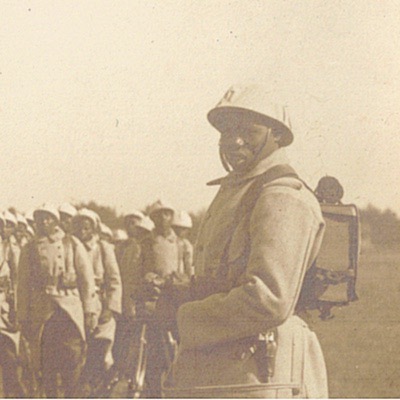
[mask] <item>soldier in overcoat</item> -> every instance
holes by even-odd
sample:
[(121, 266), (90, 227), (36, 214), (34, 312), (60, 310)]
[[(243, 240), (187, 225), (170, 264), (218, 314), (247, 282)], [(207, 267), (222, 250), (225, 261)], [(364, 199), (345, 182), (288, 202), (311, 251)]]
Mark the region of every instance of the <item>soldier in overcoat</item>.
[(173, 220), (172, 225), (174, 230), (178, 237), (178, 244), (180, 249), (181, 259), (181, 264), (179, 268), (180, 272), (185, 274), (189, 277), (193, 275), (193, 246), (188, 237), (190, 231), (193, 225), (192, 220), (189, 214), (185, 211), (175, 211)]
[(164, 396), (172, 397), (327, 397), (327, 383), (325, 363), (317, 338), (298, 314), (298, 300), (304, 278), (316, 258), (324, 232), (324, 223), (317, 200), (288, 164), (284, 149), (293, 139), (286, 108), (271, 102), (271, 93), (259, 86), (233, 86), (208, 114), (208, 121), (220, 132), (220, 155), (224, 166), (230, 171), (227, 176), (212, 182), (221, 187), (206, 214), (199, 233), (194, 258), (196, 277), (191, 288), (191, 301), (185, 303), (179, 308), (177, 316), (180, 340), (178, 357), (164, 384)]
[[(20, 332), (16, 323), (15, 304), (16, 274), (12, 274), (5, 256), (2, 238), (0, 238), (0, 363), (2, 370), (3, 393), (5, 397), (23, 397), (25, 394), (24, 389), (21, 383), (21, 368), (19, 364)], [(2, 233), (5, 223), (4, 219), (0, 215), (0, 230)]]
[(95, 276), (96, 288), (96, 314), (98, 318), (98, 326), (88, 339), (88, 351), (86, 364), (84, 374), (84, 379), (93, 389), (100, 383), (106, 372), (113, 364), (112, 347), (115, 339), (116, 321), (116, 316), (121, 313), (122, 291), (121, 279), (113, 245), (106, 241), (100, 239), (98, 235), (98, 227), (100, 220), (97, 214), (91, 210), (84, 208), (79, 210), (73, 221), (76, 230), (76, 234), (84, 245), (91, 261), (92, 270)]
[(65, 397), (71, 397), (75, 395), (76, 386), (84, 364), (86, 331), (91, 331), (96, 327), (95, 281), (89, 258), (85, 249), (78, 239), (63, 232), (59, 226), (59, 212), (54, 206), (44, 205), (33, 212), (38, 232), (34, 240), (26, 245), (22, 250), (18, 271), (17, 302), (17, 316), (22, 328), (22, 333), (29, 343), (33, 366), (42, 382), (46, 397), (58, 397), (58, 376), (60, 374)]

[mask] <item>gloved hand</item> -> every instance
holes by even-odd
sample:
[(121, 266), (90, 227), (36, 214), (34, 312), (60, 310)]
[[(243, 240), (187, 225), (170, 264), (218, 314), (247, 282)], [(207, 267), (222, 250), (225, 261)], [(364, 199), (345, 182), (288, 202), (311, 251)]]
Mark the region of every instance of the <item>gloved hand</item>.
[(90, 334), (92, 334), (96, 328), (98, 324), (98, 320), (96, 314), (92, 313), (85, 313), (84, 321), (85, 323), (85, 327), (86, 331)]
[(114, 316), (113, 312), (110, 310), (106, 308), (104, 308), (101, 313), (99, 319), (99, 324), (104, 324), (110, 321)]

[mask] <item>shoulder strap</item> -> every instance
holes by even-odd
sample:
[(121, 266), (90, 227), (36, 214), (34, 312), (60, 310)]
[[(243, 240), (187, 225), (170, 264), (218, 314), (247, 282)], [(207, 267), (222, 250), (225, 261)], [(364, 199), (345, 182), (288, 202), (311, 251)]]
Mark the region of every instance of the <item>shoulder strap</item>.
[(236, 228), (243, 216), (251, 213), (261, 193), (264, 186), (265, 185), (278, 179), (286, 177), (292, 177), (300, 180), (297, 174), (293, 168), (285, 163), (281, 165), (278, 165), (268, 170), (262, 174), (256, 177), (242, 198), (236, 212), (229, 231), (231, 233), (224, 249), (220, 267), (218, 271), (218, 276), (221, 278), (226, 277), (228, 270), (228, 257), (230, 245)]

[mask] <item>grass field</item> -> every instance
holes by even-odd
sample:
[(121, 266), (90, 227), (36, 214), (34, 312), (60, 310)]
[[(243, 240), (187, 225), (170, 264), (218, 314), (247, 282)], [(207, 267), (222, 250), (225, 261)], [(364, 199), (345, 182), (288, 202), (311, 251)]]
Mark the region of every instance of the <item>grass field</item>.
[(353, 398), (364, 397), (400, 397), (400, 253), (382, 253), (369, 251), (362, 254), (360, 263), (357, 290), (360, 300), (347, 307), (334, 310), (335, 318), (325, 322), (314, 319), (313, 328), (319, 337), (325, 356), (328, 372), (330, 397)]

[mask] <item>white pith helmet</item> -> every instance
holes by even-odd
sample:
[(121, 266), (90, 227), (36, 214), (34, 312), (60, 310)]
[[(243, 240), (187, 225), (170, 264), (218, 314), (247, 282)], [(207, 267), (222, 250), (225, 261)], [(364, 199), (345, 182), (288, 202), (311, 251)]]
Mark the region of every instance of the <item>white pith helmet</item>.
[(139, 219), (143, 219), (145, 216), (141, 211), (137, 210), (132, 210), (132, 211), (128, 213), (124, 216), (124, 219), (125, 223), (126, 221), (129, 217), (134, 217)]
[(100, 232), (102, 233), (110, 236), (110, 238), (113, 238), (113, 234), (111, 229), (105, 224), (104, 223), (100, 223), (99, 228), (100, 228)]
[(12, 223), (16, 226), (17, 225), (17, 221), (16, 216), (12, 213), (10, 211), (6, 210), (5, 212), (4, 210), (3, 217), (4, 221), (7, 222), (7, 221)]
[(150, 216), (156, 212), (160, 211), (161, 210), (169, 210), (173, 212), (174, 212), (174, 208), (169, 205), (169, 204), (162, 201), (162, 200), (158, 200), (150, 206), (149, 211), (149, 216)]
[(58, 209), (59, 212), (62, 213), (69, 215), (70, 217), (74, 217), (77, 213), (78, 212), (76, 208), (72, 205), (69, 203), (63, 203)]
[(33, 217), (34, 210), (32, 209), (30, 210), (29, 210), (25, 213), (25, 217), (28, 222), (30, 222), (28, 221), (34, 222), (34, 215)]
[(26, 226), (24, 227), (28, 227), (28, 223), (26, 219), (22, 214), (18, 213), (16, 215), (17, 223), (21, 223), (22, 224)]
[(154, 223), (148, 216), (144, 216), (144, 218), (140, 220), (136, 226), (144, 229), (150, 232), (153, 231), (154, 227), (155, 227)]
[(272, 100), (273, 96), (271, 92), (261, 85), (233, 85), (225, 94), (221, 100), (207, 115), (208, 121), (217, 129), (227, 118), (234, 119), (240, 118), (245, 115), (251, 116), (255, 121), (277, 129), (282, 135), (280, 142), (280, 146), (287, 146), (293, 142), (293, 136), (287, 107), (276, 103)]
[(84, 218), (86, 218), (90, 220), (95, 228), (98, 229), (100, 224), (101, 223), (100, 218), (97, 213), (92, 210), (85, 208), (81, 208), (75, 216), (74, 219), (77, 220)]
[(174, 217), (172, 225), (177, 227), (188, 228), (192, 228), (192, 220), (189, 214), (185, 211), (178, 211), (174, 213)]
[(39, 213), (44, 212), (50, 213), (52, 215), (59, 221), (60, 217), (59, 218), (59, 213), (56, 207), (50, 204), (46, 203), (44, 204), (36, 209), (35, 209), (33, 213), (34, 219), (36, 219)]
[(124, 241), (128, 239), (128, 236), (125, 230), (120, 229), (116, 229), (118, 230), (115, 230), (113, 236), (115, 241)]

